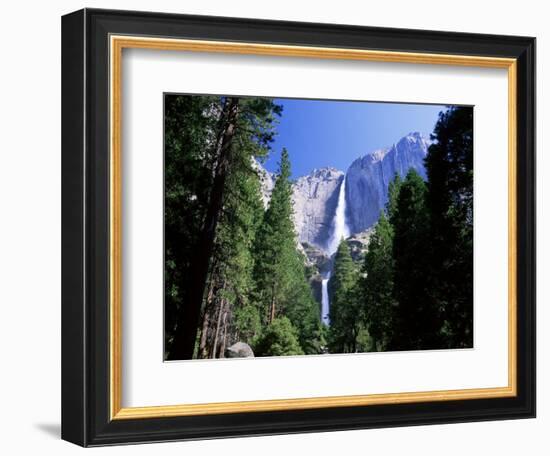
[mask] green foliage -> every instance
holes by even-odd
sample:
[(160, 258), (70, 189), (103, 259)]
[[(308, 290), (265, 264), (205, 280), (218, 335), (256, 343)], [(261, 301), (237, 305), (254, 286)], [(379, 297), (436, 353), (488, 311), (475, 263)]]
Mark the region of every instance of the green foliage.
[(434, 142), (430, 147), (425, 161), (428, 177), (428, 188), (427, 203), (430, 214), (430, 260), (431, 270), (430, 297), (439, 304), (444, 322), (442, 330), (445, 345), (450, 348), (473, 346), (473, 157), (473, 109), (464, 107), (451, 107), (448, 111), (441, 113), (432, 138)]
[(233, 171), (228, 178), (224, 209), (217, 232), (214, 259), (216, 266), (215, 273), (211, 274), (210, 280), (224, 285), (224, 297), (229, 301), (236, 332), (242, 342), (249, 342), (259, 331), (260, 316), (258, 307), (249, 299), (255, 287), (253, 277), (254, 259), (252, 253), (252, 248), (258, 228), (262, 222), (263, 214), (263, 205), (261, 199), (259, 181), (255, 171), (250, 168), (241, 168)]
[(399, 193), (403, 181), (398, 173), (396, 173), (393, 180), (389, 182), (388, 189), (388, 201), (386, 207), (387, 217), (391, 218), (396, 215), (397, 209), (397, 205)]
[(397, 304), (394, 333), (390, 346), (393, 350), (438, 348), (440, 344), (439, 332), (440, 324), (440, 317), (437, 305), (429, 296), (429, 280), (430, 262), (428, 253), (430, 244), (429, 215), (426, 206), (426, 184), (415, 171), (410, 170), (401, 186), (397, 200), (396, 213), (390, 218), (394, 232), (393, 247), (394, 269), (394, 294)]
[(290, 180), (291, 173), (288, 152), (283, 148), (277, 177), (271, 197), (270, 203), (258, 232), (255, 248), (255, 264), (256, 298), (261, 310), (264, 325), (270, 323), (279, 316), (286, 315), (298, 331), (298, 337), (303, 350), (307, 353), (317, 353), (321, 350), (320, 335), (320, 316), (319, 307), (314, 299), (306, 275), (304, 256), (297, 251), (296, 238), (292, 216), (292, 188)]
[(201, 97), (167, 96), (165, 102), (165, 274), (165, 344), (169, 353), (178, 316), (185, 302), (188, 288), (184, 284), (191, 266), (192, 250), (200, 231), (208, 200), (210, 186), (212, 151), (209, 145), (213, 139), (212, 132), (215, 122), (208, 113), (216, 104), (216, 99), (212, 97)]
[[(249, 344), (261, 329), (260, 309), (251, 298), (256, 286), (253, 277), (254, 264), (253, 247), (258, 230), (263, 220), (264, 210), (261, 198), (259, 177), (253, 160), (264, 157), (269, 153), (271, 142), (275, 133), (275, 120), (282, 110), (269, 99), (239, 99), (239, 113), (232, 145), (231, 164), (226, 176), (223, 197), (223, 208), (216, 231), (214, 250), (211, 261), (212, 266), (209, 278), (210, 286), (218, 290), (216, 298), (224, 298), (228, 309), (223, 322), (225, 337), (231, 343), (240, 340)], [(210, 302), (207, 297), (204, 303), (203, 314), (220, 315), (221, 309), (215, 310), (220, 305), (215, 298)], [(207, 340), (205, 345), (223, 343), (214, 331)], [(220, 328), (216, 319), (216, 331), (219, 337)], [(217, 350), (214, 346), (207, 351)], [(214, 311), (209, 311), (214, 306)]]
[(298, 341), (298, 333), (296, 329), (288, 318), (283, 316), (275, 319), (267, 326), (254, 345), (254, 352), (256, 356), (271, 356), (294, 355), (303, 355), (304, 353)]
[(261, 319), (257, 307), (249, 304), (236, 308), (234, 317), (235, 321), (236, 338), (241, 341), (251, 344), (254, 339), (261, 331)]
[(264, 322), (268, 323), (272, 321), (278, 313), (283, 311), (293, 280), (293, 266), (296, 253), (294, 229), (292, 219), (292, 207), (291, 198), (292, 190), (290, 180), (290, 163), (287, 150), (283, 149), (279, 166), (279, 170), (272, 193), (270, 202), (259, 230), (255, 248), (256, 260), (255, 276), (256, 280), (258, 301), (262, 304)]
[[(364, 276), (361, 283), (363, 308), (361, 314), (364, 320), (371, 339), (371, 350), (376, 351), (385, 351), (392, 337), (394, 326), (394, 298), (393, 293), (394, 287), (393, 228), (384, 212), (382, 212), (376, 225), (375, 230), (369, 241), (369, 247), (365, 257), (363, 269)], [(389, 202), (397, 202), (398, 193), (394, 192)], [(395, 214), (396, 210), (394, 209), (390, 212)]]
[(334, 260), (333, 272), (328, 285), (330, 300), (330, 317), (329, 350), (336, 353), (352, 353), (357, 351), (357, 339), (360, 329), (360, 319), (358, 318), (359, 304), (357, 284), (358, 284), (359, 275), (351, 256), (348, 244), (343, 239), (339, 245)]
[[(196, 357), (223, 357), (224, 348), (238, 340), (254, 346), (256, 356), (269, 356), (368, 351), (472, 347), (473, 287), (473, 140), (471, 108), (451, 108), (440, 115), (425, 162), (428, 179), (426, 183), (415, 171), (409, 171), (404, 179), (397, 174), (388, 187), (388, 202), (375, 227), (361, 269), (353, 262), (348, 244), (341, 242), (336, 253), (329, 286), (331, 327), (321, 324), (320, 309), (312, 294), (310, 280), (318, 271), (313, 267), (306, 268), (305, 259), (297, 248), (293, 217), (290, 159), (287, 150), (282, 151), (278, 173), (267, 211), (262, 204), (259, 177), (254, 160), (261, 161), (269, 154), (281, 108), (266, 98), (227, 99), (223, 97), (168, 95), (165, 103), (165, 345), (169, 356), (182, 325), (181, 314), (188, 304), (194, 261), (201, 253), (196, 247), (209, 227), (213, 233), (206, 280), (200, 311), (200, 328), (194, 340)], [(228, 126), (227, 113), (228, 100), (232, 100), (233, 111), (231, 140), (227, 141)], [(202, 287), (194, 295), (200, 302)], [(215, 179), (224, 186), (216, 188)]]
[(403, 181), (396, 176), (388, 188), (389, 198), (385, 213), (381, 215), (370, 242), (363, 271), (363, 314), (375, 350), (401, 350), (472, 347), (473, 301), (473, 152), (472, 141), (473, 113), (471, 108), (453, 107), (440, 115), (425, 162), (428, 180), (424, 182), (412, 169)]
[(376, 350), (375, 342), (373, 340), (367, 328), (362, 325), (358, 324), (358, 329), (356, 339), (356, 352), (360, 353), (364, 352), (375, 351), (382, 351), (380, 350)]
[(283, 306), (285, 315), (289, 318), (293, 325), (297, 328), (299, 341), (303, 351), (307, 354), (316, 354), (321, 352), (325, 344), (323, 340), (321, 330), (322, 326), (320, 322), (320, 311), (318, 303), (313, 297), (311, 287), (307, 279), (304, 265), (305, 259), (300, 253), (296, 252), (291, 265), (291, 270), (292, 282), (289, 286), (286, 301)]
[[(166, 300), (165, 327), (167, 356), (169, 357), (179, 326), (193, 322), (181, 320), (182, 311), (191, 304), (186, 295), (194, 288), (204, 285), (204, 297), (200, 311), (204, 335), (200, 333), (198, 356), (209, 356), (217, 350), (213, 345), (231, 342), (239, 331), (247, 337), (253, 337), (259, 330), (255, 322), (259, 319), (259, 309), (249, 299), (255, 287), (252, 276), (254, 262), (252, 246), (263, 215), (258, 174), (253, 165), (253, 159), (261, 159), (267, 155), (275, 132), (276, 120), (283, 109), (268, 99), (232, 99), (232, 105), (236, 110), (234, 128), (223, 159), (225, 167), (221, 172), (222, 137), (227, 136), (229, 99), (222, 97), (167, 95), (165, 101), (165, 184)], [(202, 232), (212, 228), (205, 223), (207, 212), (213, 207), (220, 207), (211, 219), (215, 224), (207, 279), (205, 284), (190, 283), (196, 258), (204, 253), (196, 250)], [(214, 192), (215, 178), (224, 185), (220, 192)], [(213, 198), (218, 198), (217, 206), (213, 206)]]

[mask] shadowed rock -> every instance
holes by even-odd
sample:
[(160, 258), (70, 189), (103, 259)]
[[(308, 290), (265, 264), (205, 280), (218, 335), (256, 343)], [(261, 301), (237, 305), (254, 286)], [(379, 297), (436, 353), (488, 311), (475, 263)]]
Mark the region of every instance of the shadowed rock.
[(243, 342), (237, 342), (225, 350), (225, 358), (245, 358), (254, 357), (253, 351), (249, 345)]
[(342, 171), (332, 168), (314, 169), (309, 175), (298, 178), (293, 186), (294, 221), (296, 233), (300, 242), (318, 246), (324, 249), (330, 236), (330, 231), (338, 200), (338, 191), (345, 174)]

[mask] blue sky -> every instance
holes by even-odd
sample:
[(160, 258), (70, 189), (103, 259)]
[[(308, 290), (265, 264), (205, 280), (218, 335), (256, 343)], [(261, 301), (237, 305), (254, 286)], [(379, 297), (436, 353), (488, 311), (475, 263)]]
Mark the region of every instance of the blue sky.
[(312, 169), (330, 166), (345, 171), (353, 160), (374, 150), (390, 146), (408, 133), (414, 131), (418, 131), (429, 137), (437, 120), (438, 113), (446, 107), (438, 105), (357, 102), (316, 100), (276, 99), (275, 102), (283, 105), (283, 112), (277, 129), (278, 133), (273, 144), (273, 151), (264, 165), (269, 171), (276, 172), (282, 146), (286, 147), (290, 155), (293, 178), (308, 174)]

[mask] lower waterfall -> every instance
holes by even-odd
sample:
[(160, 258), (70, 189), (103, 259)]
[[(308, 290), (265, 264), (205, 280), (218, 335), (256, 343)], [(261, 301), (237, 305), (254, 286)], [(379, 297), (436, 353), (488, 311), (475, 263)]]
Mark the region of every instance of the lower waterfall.
[(328, 286), (328, 282), (330, 278), (330, 270), (326, 277), (322, 279), (322, 301), (321, 316), (322, 322), (328, 326), (330, 324), (329, 305)]

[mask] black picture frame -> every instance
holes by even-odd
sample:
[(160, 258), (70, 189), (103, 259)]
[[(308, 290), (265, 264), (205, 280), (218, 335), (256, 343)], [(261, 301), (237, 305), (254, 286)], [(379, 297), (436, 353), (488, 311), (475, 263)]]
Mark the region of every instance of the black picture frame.
[[(535, 417), (535, 72), (535, 38), (291, 22), (154, 13), (85, 9), (64, 16), (62, 20), (62, 438), (81, 446), (92, 446), (159, 441), (373, 428)], [(109, 296), (110, 292), (109, 245), (109, 38), (112, 34), (162, 37), (390, 51), (517, 58), (517, 395), (513, 397), (292, 410), (117, 420), (111, 420), (110, 401)]]

